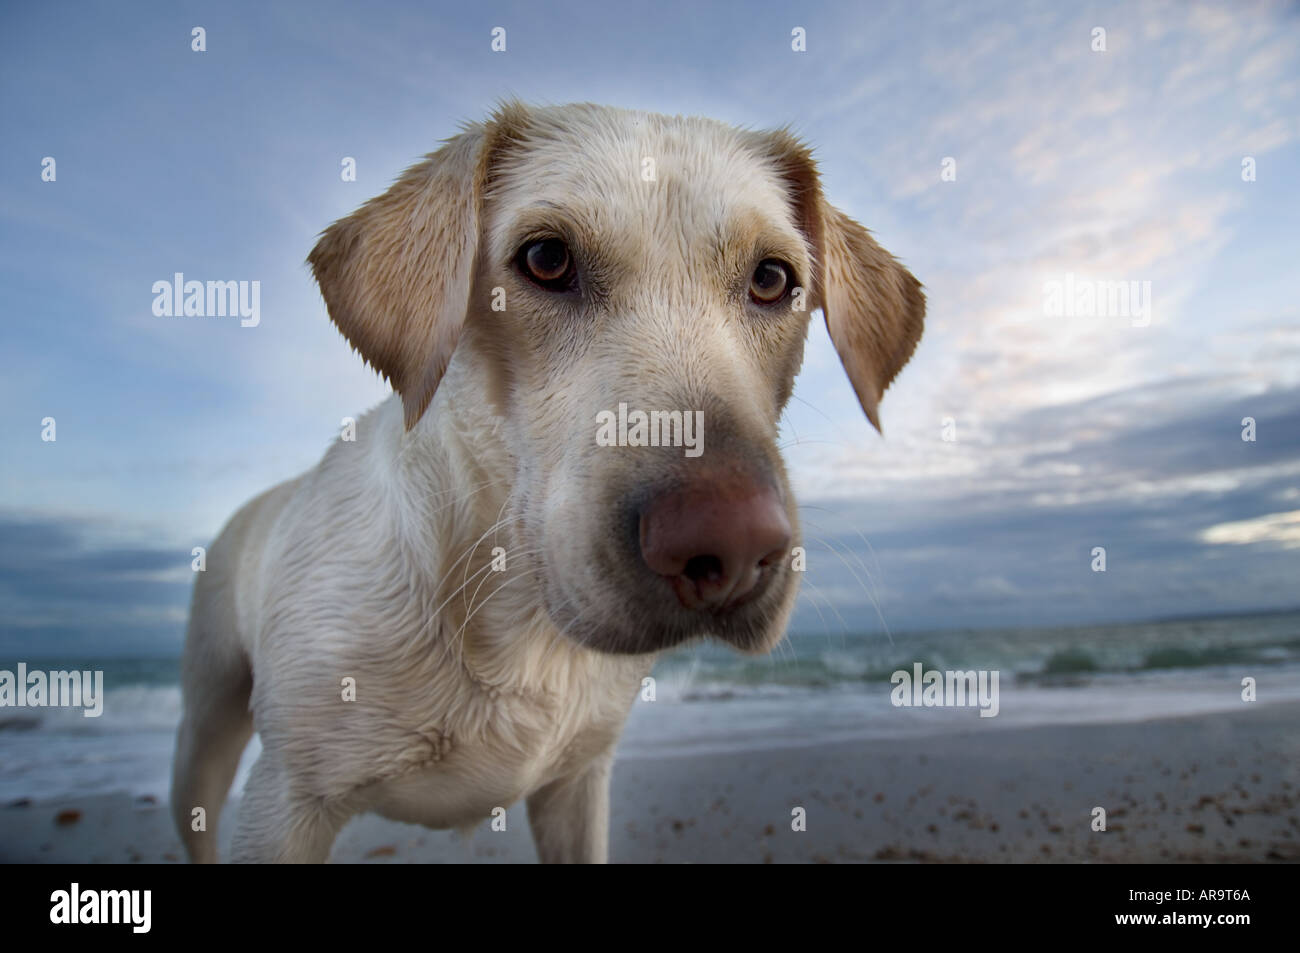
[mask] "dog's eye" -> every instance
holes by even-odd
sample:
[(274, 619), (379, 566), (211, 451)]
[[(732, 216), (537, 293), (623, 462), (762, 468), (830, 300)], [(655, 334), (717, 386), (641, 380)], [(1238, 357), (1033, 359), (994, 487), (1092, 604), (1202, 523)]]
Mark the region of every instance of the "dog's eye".
[(546, 239), (525, 245), (518, 254), (518, 263), (522, 272), (534, 282), (549, 290), (558, 291), (568, 290), (573, 285), (574, 271), (572, 258), (565, 243), (558, 239)]
[(752, 276), (749, 287), (750, 296), (759, 304), (772, 304), (782, 299), (793, 284), (791, 268), (783, 262), (775, 259), (765, 259), (759, 263)]

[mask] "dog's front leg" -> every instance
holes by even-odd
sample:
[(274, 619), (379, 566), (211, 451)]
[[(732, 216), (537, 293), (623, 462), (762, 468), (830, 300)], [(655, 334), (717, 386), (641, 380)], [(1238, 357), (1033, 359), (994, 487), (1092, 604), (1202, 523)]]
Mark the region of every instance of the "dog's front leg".
[(595, 758), (581, 772), (557, 780), (533, 792), (527, 799), (528, 816), (539, 859), (543, 863), (606, 863), (608, 854), (609, 786), (613, 755), (612, 751)]
[(327, 861), (335, 837), (347, 819), (347, 813), (328, 806), (319, 798), (304, 798), (291, 795), (288, 774), (271, 752), (264, 748), (250, 774), (240, 808), (239, 822), (232, 845), (232, 863), (323, 863)]

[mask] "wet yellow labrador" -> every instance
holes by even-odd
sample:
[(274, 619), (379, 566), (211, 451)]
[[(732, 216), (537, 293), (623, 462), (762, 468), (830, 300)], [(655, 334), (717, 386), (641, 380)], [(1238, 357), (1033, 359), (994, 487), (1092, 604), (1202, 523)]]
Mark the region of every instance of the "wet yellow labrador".
[(694, 637), (716, 637), (747, 653), (768, 652), (781, 638), (798, 589), (790, 551), (800, 543), (796, 508), (777, 446), (778, 421), (800, 366), (811, 311), (820, 309), (864, 411), (874, 424), (881, 395), (911, 355), (923, 330), (921, 285), (857, 223), (825, 201), (808, 147), (786, 132), (746, 131), (706, 118), (671, 117), (586, 104), (534, 109), (511, 102), (449, 140), (379, 196), (325, 230), (309, 259), (332, 319), (360, 355), (392, 383), (394, 396), (357, 420), (355, 440), (336, 442), (314, 469), (249, 501), (219, 534), (196, 585), (183, 662), (184, 711), (174, 765), (172, 812), (192, 860), (215, 861), (217, 821), (244, 746), (256, 728), (263, 743), (240, 808), (232, 855), (240, 861), (326, 861), (340, 826), (360, 811), (439, 828), (468, 828), (524, 797), (539, 857), (545, 862), (606, 860), (610, 763), (628, 711), (658, 652)]

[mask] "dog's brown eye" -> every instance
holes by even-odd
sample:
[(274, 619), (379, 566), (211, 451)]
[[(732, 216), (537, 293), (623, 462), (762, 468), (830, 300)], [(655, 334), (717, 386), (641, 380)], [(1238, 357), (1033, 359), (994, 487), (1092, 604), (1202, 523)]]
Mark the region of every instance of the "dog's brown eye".
[(573, 276), (573, 266), (571, 256), (565, 243), (558, 239), (547, 239), (527, 244), (521, 251), (519, 257), (520, 267), (528, 277), (537, 283), (551, 290), (565, 290), (571, 285)]
[(764, 259), (757, 267), (751, 278), (749, 289), (751, 297), (757, 302), (763, 304), (772, 304), (783, 298), (793, 283), (790, 268), (784, 263), (775, 259)]

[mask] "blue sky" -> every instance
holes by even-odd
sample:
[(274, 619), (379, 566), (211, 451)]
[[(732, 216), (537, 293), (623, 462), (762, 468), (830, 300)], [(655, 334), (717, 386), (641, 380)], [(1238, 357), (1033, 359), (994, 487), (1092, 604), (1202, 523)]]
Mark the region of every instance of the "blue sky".
[[(818, 320), (783, 432), (809, 539), (809, 569), (796, 626), (837, 631), (1079, 622), (1300, 604), (1300, 238), (1300, 19), (1294, 6), (1246, 4), (822, 4), (6, 4), (0, 18), (0, 652), (169, 651), (179, 646), (190, 585), (189, 557), (247, 497), (314, 464), (344, 418), (377, 403), (387, 391), (334, 331), (303, 261), (319, 230), (384, 188), (400, 170), (506, 95), (537, 102), (593, 101), (768, 127), (789, 123), (816, 147), (830, 199), (863, 223), (926, 284), (930, 311), (922, 347), (882, 403), (883, 439), (864, 421)], [(151, 285), (180, 271), (192, 277), (261, 281), (261, 323), (153, 316)], [(1069, 274), (1081, 280), (1151, 282), (1151, 322), (1046, 315), (1044, 285)], [(1107, 547), (1107, 573), (1090, 571), (1092, 547)], [(357, 182), (340, 181), (342, 157), (356, 157)], [(57, 442), (41, 442), (41, 418), (57, 419)], [(494, 26), (507, 29), (507, 52), (489, 50)], [(789, 49), (794, 26), (807, 30), (807, 53)], [(206, 28), (207, 52), (190, 50), (192, 27)], [(1240, 420), (1257, 419), (1257, 441), (1242, 442)], [(41, 181), (43, 157), (56, 158), (57, 181)], [(956, 159), (956, 181), (940, 180), (943, 158)], [(1106, 28), (1106, 52), (1092, 50), (1094, 27)], [(1244, 156), (1255, 158), (1256, 181), (1241, 180)]]

